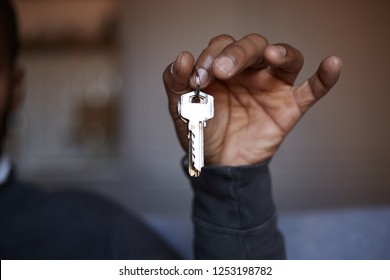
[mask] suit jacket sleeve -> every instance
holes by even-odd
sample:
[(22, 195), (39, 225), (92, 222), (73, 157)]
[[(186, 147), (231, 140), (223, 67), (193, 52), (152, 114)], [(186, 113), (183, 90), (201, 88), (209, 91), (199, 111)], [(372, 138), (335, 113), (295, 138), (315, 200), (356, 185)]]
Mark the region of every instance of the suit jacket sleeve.
[(285, 259), (285, 251), (283, 238), (277, 227), (275, 208), (272, 197), (270, 175), (267, 162), (261, 164), (235, 167), (203, 167), (200, 177), (190, 179), (194, 192), (193, 211), (192, 216), (195, 229), (195, 239), (194, 244), (195, 258), (200, 259)]

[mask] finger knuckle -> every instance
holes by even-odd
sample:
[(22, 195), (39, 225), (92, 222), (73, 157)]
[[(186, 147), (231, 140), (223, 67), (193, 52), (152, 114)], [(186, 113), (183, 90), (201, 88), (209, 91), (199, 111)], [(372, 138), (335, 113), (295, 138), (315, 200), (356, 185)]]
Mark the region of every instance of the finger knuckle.
[(216, 36), (212, 38), (209, 42), (209, 46), (216, 45), (227, 45), (231, 44), (235, 42), (235, 39), (230, 35), (226, 34), (223, 34)]
[(264, 47), (269, 44), (268, 40), (263, 36), (259, 34), (255, 33), (250, 33), (252, 34), (249, 34), (245, 37), (248, 41), (249, 42), (257, 46), (261, 46)]
[(226, 50), (225, 55), (228, 55), (232, 57), (238, 58), (247, 57), (248, 55), (248, 50), (246, 49), (242, 46), (238, 44), (234, 44), (236, 45), (232, 45), (229, 49)]

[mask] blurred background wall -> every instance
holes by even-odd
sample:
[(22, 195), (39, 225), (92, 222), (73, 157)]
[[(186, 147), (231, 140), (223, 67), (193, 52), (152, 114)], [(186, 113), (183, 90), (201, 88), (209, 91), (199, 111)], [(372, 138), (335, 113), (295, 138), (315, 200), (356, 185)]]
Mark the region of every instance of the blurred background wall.
[(179, 145), (167, 109), (167, 102), (161, 77), (164, 68), (173, 61), (180, 51), (187, 50), (197, 56), (208, 43), (209, 39), (221, 33), (227, 33), (239, 38), (251, 32), (263, 34), (271, 43), (286, 42), (300, 49), (305, 56), (305, 64), (297, 82), (301, 83), (315, 71), (320, 61), (329, 54), (336, 54), (343, 59), (342, 75), (336, 87), (307, 114), (288, 137), (271, 163), (275, 200), (281, 212), (307, 209), (390, 204), (390, 109), (389, 67), (390, 63), (390, 2), (385, 0), (332, 0), (324, 1), (302, 0), (246, 0), (182, 1), (178, 0), (152, 1), (75, 0), (31, 1), (17, 0), (24, 46), (21, 61), (27, 68), (26, 99), (23, 107), (11, 121), (9, 148), (19, 167), (20, 178), (51, 188), (70, 186), (104, 193), (128, 207), (143, 212), (190, 214), (191, 190), (179, 162), (184, 154)]

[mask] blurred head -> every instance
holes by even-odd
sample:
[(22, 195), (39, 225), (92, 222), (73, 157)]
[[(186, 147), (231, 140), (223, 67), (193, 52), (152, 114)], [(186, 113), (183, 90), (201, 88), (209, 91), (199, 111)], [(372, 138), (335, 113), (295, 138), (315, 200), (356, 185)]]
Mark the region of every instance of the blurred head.
[(14, 10), (9, 0), (0, 0), (0, 153), (2, 153), (2, 146), (6, 132), (6, 125), (9, 114), (19, 105), (22, 94), (23, 71), (20, 66), (18, 66), (16, 62), (19, 50), (19, 45), (17, 29), (17, 24)]

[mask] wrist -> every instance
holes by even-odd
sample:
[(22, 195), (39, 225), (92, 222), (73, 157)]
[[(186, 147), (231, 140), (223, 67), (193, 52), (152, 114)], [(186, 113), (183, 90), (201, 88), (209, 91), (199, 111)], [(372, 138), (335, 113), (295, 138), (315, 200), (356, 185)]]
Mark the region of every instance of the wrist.
[[(259, 164), (249, 165), (243, 165), (234, 167), (228, 166), (208, 166), (203, 168), (200, 177), (189, 177), (194, 191), (194, 217), (208, 223), (218, 226), (226, 227), (234, 229), (245, 229), (255, 227), (261, 224), (272, 216), (275, 211), (271, 191), (271, 184), (268, 166), (269, 160)], [(185, 161), (183, 161), (183, 167), (187, 166)]]
[(240, 166), (255, 165), (269, 160), (274, 155), (278, 148), (281, 142), (268, 139), (258, 140), (258, 143), (246, 143), (241, 144), (241, 141), (236, 141), (233, 143), (231, 142), (224, 145), (211, 145), (214, 143), (208, 143), (205, 147), (205, 151), (204, 158), (206, 166)]
[(211, 158), (209, 159), (205, 158), (205, 166), (210, 167), (214, 166), (219, 167), (217, 166), (228, 167), (238, 167), (256, 165), (261, 164), (265, 162), (269, 162), (275, 152), (273, 151), (269, 152), (260, 154), (253, 153), (249, 153), (246, 155), (226, 155), (222, 157), (216, 158)]

